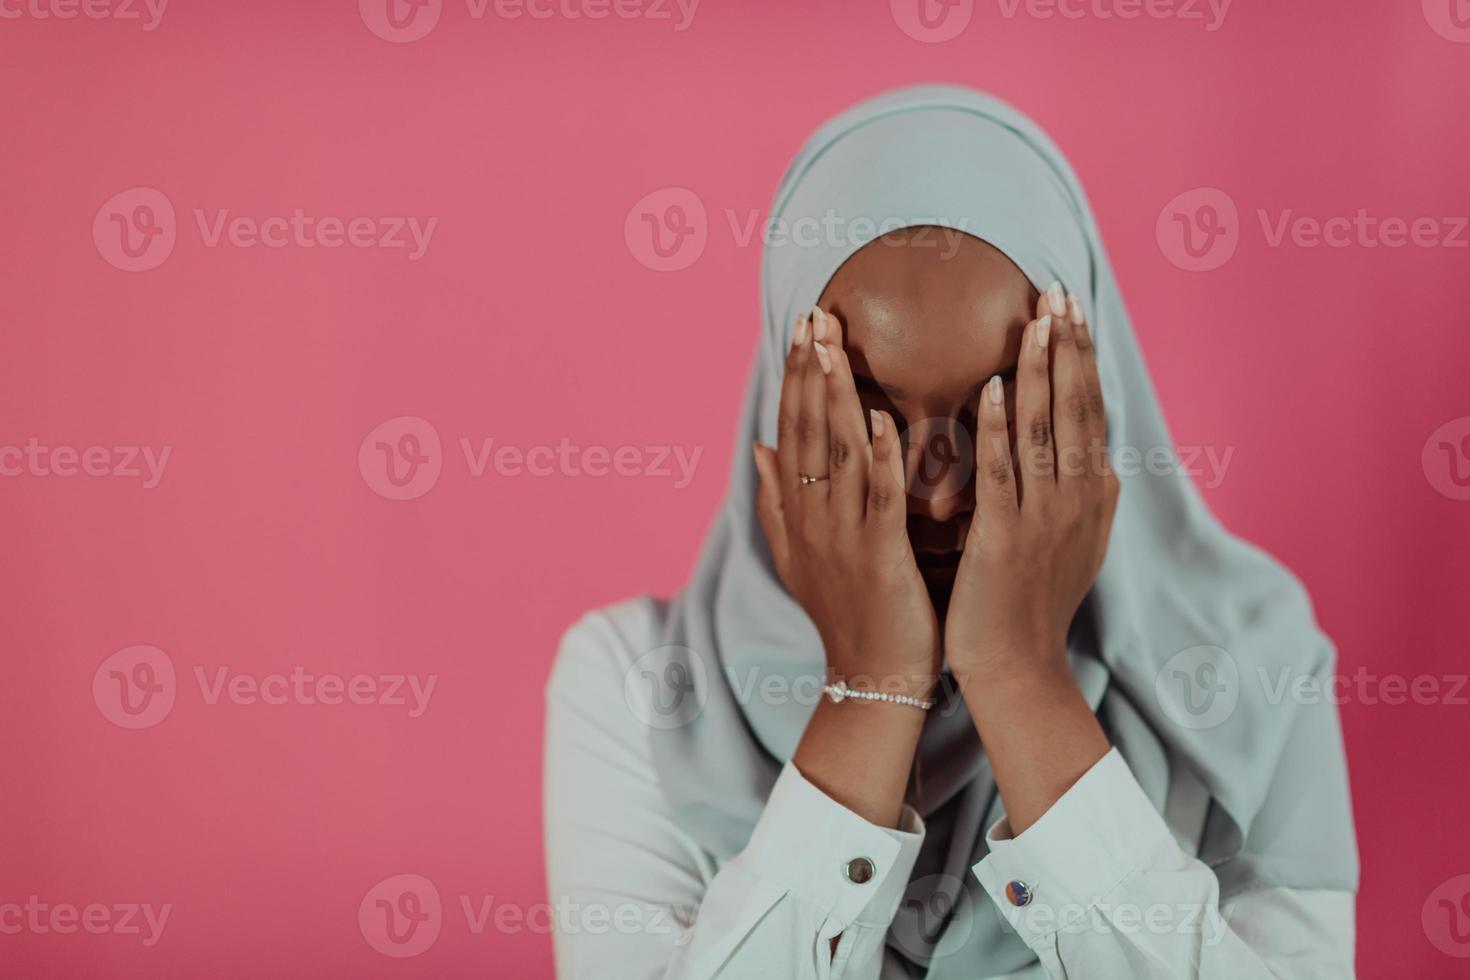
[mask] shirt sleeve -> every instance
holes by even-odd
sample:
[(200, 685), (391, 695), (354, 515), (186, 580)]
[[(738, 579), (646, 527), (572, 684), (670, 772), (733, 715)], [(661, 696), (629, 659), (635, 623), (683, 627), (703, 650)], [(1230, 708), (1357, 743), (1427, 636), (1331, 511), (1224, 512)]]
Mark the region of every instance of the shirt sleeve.
[(1218, 880), (1209, 867), (1183, 851), (1115, 748), (1099, 761), (1033, 825), (1016, 838), (1002, 819), (986, 835), (991, 852), (972, 869), (1004, 917), (1037, 955), (1049, 978), (1071, 980), (1229, 978), (1233, 980), (1337, 980), (1353, 977), (1354, 895), (1350, 892), (1264, 889), (1220, 905)]
[(677, 825), (658, 786), (645, 729), (623, 699), (623, 672), (632, 664), (624, 643), (606, 619), (593, 615), (568, 631), (548, 686), (545, 756), (545, 840), (557, 976), (563, 979), (605, 977), (613, 963), (620, 978), (679, 980), (768, 977), (784, 980), (876, 980), (882, 968), (885, 934), (895, 915), (924, 837), (922, 820), (906, 807), (899, 830), (873, 825), (831, 799), (787, 763), (744, 850), (720, 867)]

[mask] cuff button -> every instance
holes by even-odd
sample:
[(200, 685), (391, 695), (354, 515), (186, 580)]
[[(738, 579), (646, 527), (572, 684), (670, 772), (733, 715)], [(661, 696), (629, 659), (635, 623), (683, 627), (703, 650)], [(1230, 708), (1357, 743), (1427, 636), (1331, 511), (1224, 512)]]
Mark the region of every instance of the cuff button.
[(869, 881), (874, 877), (876, 869), (874, 863), (867, 857), (858, 857), (847, 862), (844, 867), (844, 872), (847, 879), (854, 884), (863, 884)]
[(1005, 892), (1007, 899), (1013, 906), (1024, 907), (1031, 902), (1033, 895), (1033, 888), (1027, 883), (1020, 880), (1013, 880), (1006, 885)]

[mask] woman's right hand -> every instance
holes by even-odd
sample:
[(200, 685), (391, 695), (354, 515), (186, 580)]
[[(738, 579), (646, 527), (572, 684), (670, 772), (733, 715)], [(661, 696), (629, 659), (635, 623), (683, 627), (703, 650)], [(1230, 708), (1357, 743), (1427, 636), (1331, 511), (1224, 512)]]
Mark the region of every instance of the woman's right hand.
[[(906, 529), (906, 493), (901, 441), (891, 415), (873, 411), (871, 443), (837, 319), (817, 308), (798, 321), (782, 384), (776, 450), (757, 442), (753, 449), (761, 483), (756, 508), (782, 582), (814, 622), (825, 648), (830, 680), (842, 679), (855, 688), (926, 696), (937, 680), (942, 656), (936, 615), (915, 561)], [(802, 485), (801, 474), (830, 478)]]

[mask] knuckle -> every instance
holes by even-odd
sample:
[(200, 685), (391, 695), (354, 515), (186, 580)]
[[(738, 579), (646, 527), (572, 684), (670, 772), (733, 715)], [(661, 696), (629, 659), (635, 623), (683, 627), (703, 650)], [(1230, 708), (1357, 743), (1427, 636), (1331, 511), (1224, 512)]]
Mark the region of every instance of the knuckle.
[(787, 412), (783, 412), (778, 415), (777, 430), (778, 442), (783, 439), (788, 440), (797, 434), (797, 419)]
[(870, 488), (869, 497), (869, 508), (876, 513), (886, 513), (897, 504), (899, 495), (895, 488), (883, 481), (875, 481)]
[(983, 444), (976, 447), (977, 453), (988, 456), (995, 460), (1009, 464), (1010, 454), (1010, 447), (1007, 430), (1003, 429), (988, 435)]
[(820, 425), (809, 415), (802, 415), (795, 424), (797, 438), (801, 442), (809, 442), (816, 441), (824, 432), (824, 427)]
[(850, 444), (844, 439), (834, 434), (831, 441), (829, 454), (831, 466), (834, 472), (845, 468), (852, 458), (852, 452)]
[(1090, 399), (1085, 391), (1074, 390), (1067, 397), (1065, 401), (1066, 410), (1070, 419), (1079, 425), (1087, 422), (1091, 415), (1090, 406)]
[(1033, 445), (1040, 447), (1046, 447), (1051, 444), (1052, 434), (1052, 424), (1049, 415), (1041, 413), (1032, 417), (1028, 427), (1029, 438)]
[(1008, 456), (992, 458), (985, 463), (986, 470), (992, 482), (1001, 485), (1009, 485), (1012, 477), (1010, 461)]

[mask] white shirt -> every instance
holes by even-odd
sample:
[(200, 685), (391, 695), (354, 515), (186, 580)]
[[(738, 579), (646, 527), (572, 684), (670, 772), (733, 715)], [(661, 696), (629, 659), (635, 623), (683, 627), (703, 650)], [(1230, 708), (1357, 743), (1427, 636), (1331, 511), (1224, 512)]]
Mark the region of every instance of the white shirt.
[[(644, 598), (584, 616), (564, 637), (546, 692), (545, 839), (558, 978), (637, 980), (898, 980), (909, 976), (898, 954), (884, 946), (926, 832), (919, 816), (907, 807), (898, 830), (872, 825), (825, 795), (787, 763), (744, 850), (722, 865), (700, 847), (668, 810), (652, 760), (649, 731), (625, 696), (625, 676), (640, 655), (658, 646), (659, 607)], [(1123, 758), (1113, 749), (1018, 838), (1001, 819), (987, 834), (990, 852), (971, 869), (990, 900), (1038, 957), (1038, 964), (1003, 976), (980, 965), (939, 956), (927, 976), (933, 980), (1267, 980), (1337, 980), (1354, 976), (1354, 893), (1342, 891), (1259, 890), (1219, 904), (1216, 875), (1193, 856), (1208, 799), (1204, 792), (1174, 793), (1161, 817), (1137, 783)], [(848, 860), (867, 857), (876, 869), (870, 880), (856, 885), (842, 873)], [(1006, 897), (1006, 884), (1016, 879), (1035, 886), (1030, 904), (1018, 909)], [(828, 940), (841, 935), (834, 955)]]

